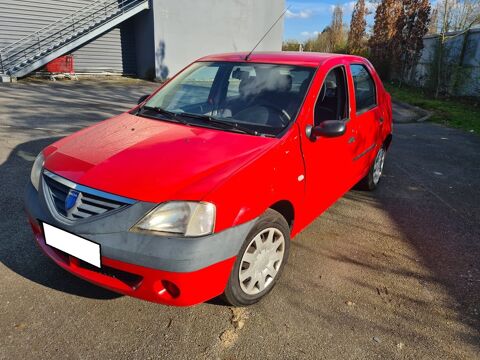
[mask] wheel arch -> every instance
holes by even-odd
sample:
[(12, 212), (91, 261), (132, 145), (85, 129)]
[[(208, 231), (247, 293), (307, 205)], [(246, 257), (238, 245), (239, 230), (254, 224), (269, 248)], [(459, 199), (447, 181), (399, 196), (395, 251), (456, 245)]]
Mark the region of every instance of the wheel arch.
[(383, 143), (383, 147), (384, 146), (386, 151), (388, 151), (389, 148), (392, 140), (392, 135), (391, 133), (387, 135)]
[(293, 225), (295, 217), (295, 212), (293, 204), (290, 201), (286, 200), (280, 200), (271, 205), (269, 208), (274, 210), (278, 212), (284, 217), (288, 224), (291, 230), (293, 227)]

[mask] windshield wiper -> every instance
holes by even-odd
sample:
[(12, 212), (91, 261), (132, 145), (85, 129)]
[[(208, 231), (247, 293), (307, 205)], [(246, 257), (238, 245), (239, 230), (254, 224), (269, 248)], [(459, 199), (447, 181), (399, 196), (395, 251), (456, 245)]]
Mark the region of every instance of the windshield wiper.
[(181, 123), (185, 125), (191, 125), (186, 121), (178, 117), (178, 113), (163, 109), (164, 108), (158, 107), (153, 107), (144, 105), (144, 106), (139, 109), (140, 111), (145, 110), (150, 110), (167, 117), (170, 121), (171, 120)]
[(225, 129), (232, 130), (243, 133), (251, 135), (264, 135), (252, 129), (240, 125), (236, 122), (229, 121), (225, 120), (221, 120), (215, 117), (209, 115), (205, 115), (189, 113), (181, 112), (183, 113), (177, 113), (178, 116), (182, 116), (187, 117), (203, 120), (208, 123), (215, 125), (220, 125)]

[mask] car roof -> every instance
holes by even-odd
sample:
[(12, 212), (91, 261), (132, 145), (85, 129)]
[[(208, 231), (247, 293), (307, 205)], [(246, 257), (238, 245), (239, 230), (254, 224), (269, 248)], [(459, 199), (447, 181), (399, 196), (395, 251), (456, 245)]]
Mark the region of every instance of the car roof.
[(348, 59), (358, 61), (364, 60), (363, 57), (341, 54), (310, 52), (289, 52), (280, 51), (276, 52), (256, 52), (252, 53), (247, 61), (244, 60), (248, 53), (246, 52), (239, 52), (208, 55), (197, 60), (198, 61), (217, 61), (240, 62), (252, 62), (280, 64), (317, 67), (321, 65), (326, 61), (332, 59)]

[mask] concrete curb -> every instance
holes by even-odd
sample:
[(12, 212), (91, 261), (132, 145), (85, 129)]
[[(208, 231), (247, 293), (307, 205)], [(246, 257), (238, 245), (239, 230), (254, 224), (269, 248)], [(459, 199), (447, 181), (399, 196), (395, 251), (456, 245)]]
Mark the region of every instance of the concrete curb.
[(12, 77), (8, 75), (4, 74), (0, 74), (0, 83), (7, 83), (16, 82), (17, 80), (17, 78), (16, 77)]
[(433, 114), (433, 112), (425, 110), (425, 109), (396, 100), (392, 100), (392, 103), (396, 104), (396, 105), (410, 110), (422, 116), (417, 119), (413, 120), (415, 122), (424, 122), (428, 120)]

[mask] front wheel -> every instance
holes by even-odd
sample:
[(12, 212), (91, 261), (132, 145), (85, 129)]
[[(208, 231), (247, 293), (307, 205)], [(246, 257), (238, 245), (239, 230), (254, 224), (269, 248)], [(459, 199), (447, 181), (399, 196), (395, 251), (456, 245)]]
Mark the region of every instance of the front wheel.
[(274, 210), (268, 209), (259, 219), (256, 225), (253, 227), (240, 250), (236, 260), (223, 296), (226, 302), (234, 306), (245, 306), (255, 303), (270, 292), (278, 279), (288, 258), (290, 241), (290, 233), (288, 224), (281, 214)]
[(379, 182), (382, 174), (385, 159), (386, 151), (383, 145), (378, 151), (374, 161), (368, 173), (358, 184), (358, 188), (365, 190), (371, 191), (377, 188)]

